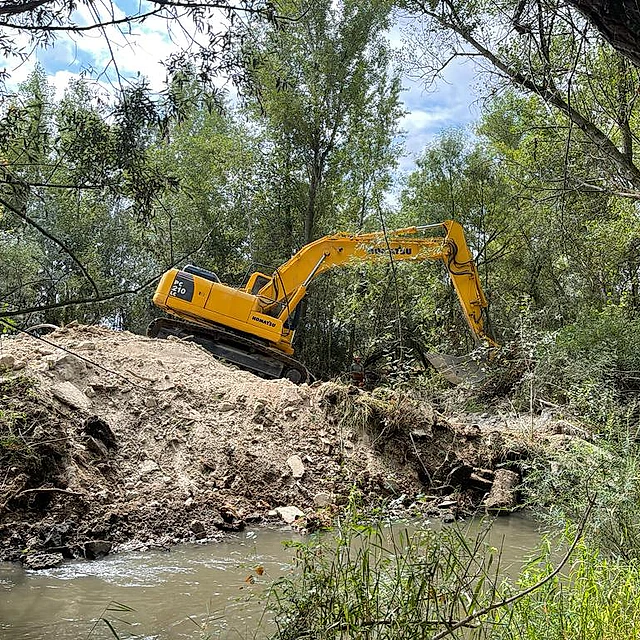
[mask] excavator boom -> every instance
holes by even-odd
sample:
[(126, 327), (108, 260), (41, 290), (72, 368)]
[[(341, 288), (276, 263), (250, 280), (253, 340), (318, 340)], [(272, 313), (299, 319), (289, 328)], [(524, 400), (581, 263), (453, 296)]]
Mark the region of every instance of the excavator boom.
[[(269, 276), (257, 271), (251, 275), (243, 288), (235, 288), (222, 283), (212, 272), (190, 265), (181, 270), (171, 269), (162, 276), (153, 299), (154, 304), (183, 321), (161, 320), (162, 330), (152, 323), (148, 333), (153, 336), (180, 335), (191, 329), (193, 339), (222, 357), (267, 377), (288, 377), (296, 382), (304, 381), (308, 374), (302, 365), (292, 359), (297, 309), (313, 279), (331, 268), (351, 263), (386, 260), (401, 261), (442, 261), (449, 274), (474, 339), (491, 347), (496, 345), (484, 331), (483, 312), (487, 305), (481, 286), (476, 266), (465, 240), (462, 228), (456, 221), (446, 221), (440, 224), (364, 234), (338, 234), (324, 237), (305, 246)], [(423, 235), (425, 231), (437, 227), (444, 231), (444, 235), (433, 237)]]

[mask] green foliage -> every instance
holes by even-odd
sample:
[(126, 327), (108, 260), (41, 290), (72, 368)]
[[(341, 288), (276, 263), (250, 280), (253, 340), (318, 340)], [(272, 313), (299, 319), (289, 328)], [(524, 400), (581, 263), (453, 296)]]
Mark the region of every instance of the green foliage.
[(637, 442), (630, 439), (625, 442), (618, 441), (614, 444), (605, 440), (590, 442), (579, 439), (566, 439), (561, 435), (556, 437), (553, 446), (546, 448), (540, 447), (532, 458), (523, 489), (531, 505), (547, 520), (556, 527), (567, 521), (578, 521), (588, 502), (595, 496), (595, 510), (585, 532), (586, 540), (593, 548), (601, 550), (603, 554), (629, 561), (640, 559), (640, 452)]
[[(101, 622), (108, 630), (110, 635), (117, 640), (123, 637), (118, 632), (117, 627), (124, 625), (128, 627), (133, 627), (134, 623), (122, 617), (123, 614), (134, 613), (137, 611), (128, 605), (112, 600), (107, 604), (94, 624), (88, 633), (87, 638), (91, 638)], [(121, 614), (117, 617), (114, 617), (114, 614)]]
[[(502, 580), (495, 550), (490, 549), (481, 534), (476, 540), (469, 541), (462, 530), (456, 528), (440, 531), (397, 532), (378, 523), (368, 525), (347, 518), (334, 532), (314, 539), (311, 543), (297, 545), (296, 575), (276, 581), (267, 604), (273, 611), (277, 629), (273, 639), (357, 637), (382, 639), (429, 638), (447, 627), (448, 622), (460, 619), (490, 602)], [(466, 637), (467, 630), (452, 633), (452, 637)]]
[[(543, 640), (557, 638), (572, 640), (613, 640), (619, 638), (640, 638), (640, 622), (636, 614), (638, 599), (640, 595), (640, 567), (635, 561), (630, 563), (612, 561), (591, 547), (580, 544), (567, 571), (515, 603), (507, 619), (500, 615), (490, 637), (503, 640)], [(524, 589), (536, 583), (548, 573), (552, 562), (548, 546), (524, 568), (514, 588)]]
[(640, 318), (625, 305), (609, 305), (601, 311), (591, 311), (555, 334), (552, 339), (543, 341), (539, 344), (533, 373), (537, 395), (563, 406), (612, 438), (625, 440), (628, 435), (636, 437), (637, 433), (628, 434), (627, 428), (632, 427), (638, 407), (638, 394), (640, 390), (637, 373), (640, 369), (640, 343), (630, 338), (640, 333)]

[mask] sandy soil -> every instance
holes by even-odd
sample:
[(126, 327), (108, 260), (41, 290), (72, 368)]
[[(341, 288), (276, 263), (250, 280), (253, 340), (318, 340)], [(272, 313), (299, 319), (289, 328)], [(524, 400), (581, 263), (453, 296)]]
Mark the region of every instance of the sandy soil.
[(364, 503), (385, 503), (388, 509), (428, 512), (450, 518), (487, 503), (497, 470), (527, 455), (524, 439), (494, 416), (457, 416), (449, 419), (412, 397), (381, 389), (370, 393), (330, 382), (298, 386), (284, 380), (268, 381), (221, 363), (195, 344), (173, 340), (157, 340), (97, 327), (70, 325), (44, 337), (47, 342), (24, 335), (0, 341), (0, 560), (22, 560), (35, 567), (69, 557), (92, 557), (127, 548), (155, 545), (168, 546), (186, 540), (213, 539), (251, 523), (270, 522), (311, 529), (328, 523), (355, 487)]

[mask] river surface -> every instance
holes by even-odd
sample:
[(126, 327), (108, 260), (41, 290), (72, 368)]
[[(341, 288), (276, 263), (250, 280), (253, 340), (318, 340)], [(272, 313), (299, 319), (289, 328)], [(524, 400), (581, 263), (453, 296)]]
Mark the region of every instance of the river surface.
[[(114, 635), (102, 618), (112, 624), (120, 638), (135, 638), (139, 640), (199, 640), (203, 638), (226, 640), (265, 637), (258, 629), (268, 627), (268, 620), (263, 620), (261, 594), (272, 580), (292, 570), (293, 549), (285, 543), (289, 541), (304, 541), (303, 537), (291, 531), (260, 528), (231, 537), (220, 543), (180, 546), (168, 551), (134, 552), (110, 556), (98, 561), (74, 561), (53, 569), (38, 572), (24, 571), (19, 564), (0, 563), (0, 640), (41, 640), (114, 639)], [(540, 537), (536, 524), (526, 517), (513, 515), (496, 520), (491, 530), (490, 544), (502, 548), (502, 567), (505, 572), (514, 573), (535, 547)]]

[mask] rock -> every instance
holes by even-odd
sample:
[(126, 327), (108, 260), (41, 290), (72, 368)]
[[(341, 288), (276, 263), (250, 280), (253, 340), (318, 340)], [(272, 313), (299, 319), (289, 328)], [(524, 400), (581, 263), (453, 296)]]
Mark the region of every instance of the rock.
[(83, 424), (83, 429), (84, 433), (101, 442), (108, 449), (113, 449), (117, 448), (116, 436), (109, 425), (102, 419), (95, 415), (86, 419)]
[(304, 465), (301, 458), (297, 455), (292, 455), (287, 459), (287, 463), (290, 468), (292, 472), (293, 478), (297, 479), (302, 478), (305, 472)]
[(92, 401), (77, 387), (72, 383), (68, 381), (58, 383), (52, 387), (52, 393), (57, 399), (73, 408), (87, 411), (91, 407)]
[(84, 543), (84, 554), (87, 559), (95, 559), (106, 556), (110, 553), (112, 547), (112, 543), (104, 540), (92, 540)]
[(262, 518), (261, 514), (257, 513), (258, 512), (254, 512), (249, 514), (245, 517), (245, 522), (252, 524), (257, 524), (261, 522), (263, 518)]
[(25, 569), (32, 570), (42, 570), (59, 566), (64, 560), (62, 553), (30, 553), (22, 561)]
[(15, 359), (12, 355), (6, 354), (1, 356), (0, 357), (0, 368), (13, 369), (15, 364)]
[(476, 468), (473, 473), (484, 479), (489, 480), (492, 482), (495, 478), (495, 472), (491, 469)]
[(218, 509), (219, 513), (223, 520), (225, 522), (229, 524), (237, 521), (241, 521), (242, 519), (240, 515), (236, 509), (232, 505), (228, 504), (222, 504)]
[(288, 410), (295, 409), (302, 406), (309, 406), (309, 393), (303, 390), (298, 386), (283, 386), (280, 390), (280, 396), (277, 402), (277, 410), (285, 412)]
[(469, 480), (469, 484), (478, 489), (486, 491), (490, 491), (493, 483), (492, 480), (483, 477), (476, 473), (471, 473)]
[(49, 531), (43, 545), (47, 549), (64, 547), (66, 544), (72, 531), (76, 525), (72, 522), (67, 521), (54, 525)]
[(498, 469), (495, 473), (495, 478), (490, 492), (483, 504), (487, 510), (496, 511), (511, 510), (517, 506), (517, 489), (520, 479), (518, 474), (512, 471), (505, 469)]
[(304, 512), (298, 508), (294, 506), (286, 506), (282, 507), (277, 507), (275, 510), (276, 514), (282, 518), (287, 524), (291, 524), (298, 518), (304, 516)]
[(96, 345), (94, 342), (90, 341), (82, 341), (77, 345), (76, 350), (81, 351), (92, 351), (96, 350)]
[(47, 363), (49, 369), (58, 371), (61, 377), (67, 381), (81, 377), (86, 374), (87, 367), (84, 361), (73, 355), (66, 353), (61, 355), (56, 353), (44, 356), (43, 360)]
[(194, 501), (193, 497), (190, 497), (185, 500), (184, 504), (187, 509), (189, 509), (193, 506), (194, 502)]
[(85, 442), (86, 450), (94, 454), (95, 456), (103, 458), (107, 457), (109, 452), (105, 445), (100, 441), (96, 439), (91, 436), (86, 436)]
[(228, 401), (224, 401), (220, 403), (219, 403), (217, 407), (218, 411), (222, 412), (226, 412), (234, 410), (236, 408), (235, 404)]
[(319, 492), (314, 495), (313, 501), (314, 505), (318, 508), (322, 508), (326, 507), (330, 505), (334, 502), (334, 497), (331, 493), (327, 492)]
[(140, 465), (138, 470), (141, 477), (145, 476), (160, 470), (159, 466), (154, 460), (150, 459), (145, 459)]
[(205, 526), (203, 522), (199, 520), (193, 520), (190, 524), (190, 529), (194, 534), (197, 539), (202, 539), (206, 537), (206, 531)]
[(473, 467), (463, 463), (453, 468), (450, 472), (447, 477), (446, 483), (453, 486), (466, 485), (473, 471)]
[(481, 437), (481, 428), (479, 424), (473, 424), (468, 426), (463, 429), (463, 434), (465, 438), (472, 440)]
[(246, 526), (245, 522), (242, 520), (236, 521), (229, 523), (223, 521), (220, 523), (216, 523), (216, 526), (219, 530), (227, 532), (238, 532), (243, 531)]
[(446, 509), (457, 506), (457, 500), (444, 500), (436, 506), (439, 509)]
[(146, 397), (144, 401), (144, 406), (148, 408), (154, 408), (158, 406), (158, 403), (156, 399), (152, 397)]
[(429, 431), (421, 428), (422, 429), (416, 429), (411, 432), (411, 437), (416, 440), (424, 440), (432, 437), (433, 434)]

